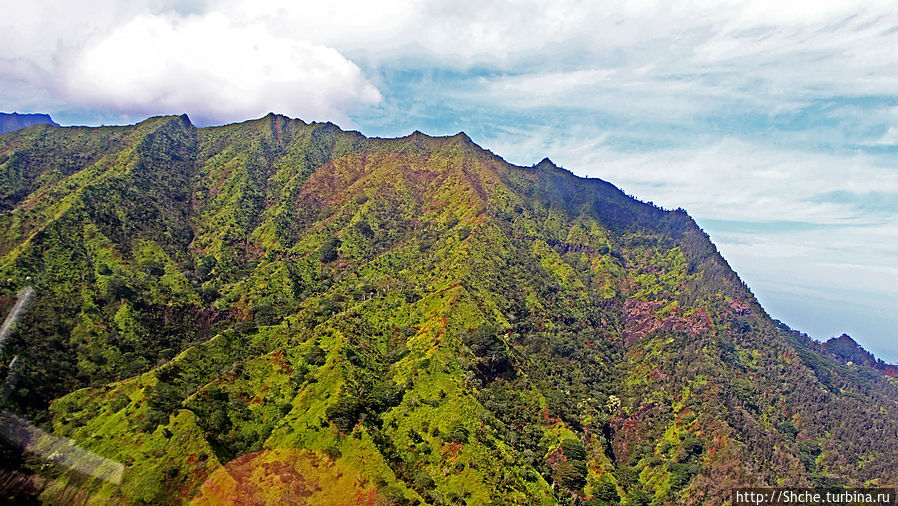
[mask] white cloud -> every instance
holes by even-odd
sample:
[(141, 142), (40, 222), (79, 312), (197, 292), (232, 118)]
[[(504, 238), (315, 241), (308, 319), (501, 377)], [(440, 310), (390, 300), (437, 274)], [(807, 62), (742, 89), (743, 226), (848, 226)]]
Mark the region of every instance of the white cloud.
[(644, 195), (668, 207), (682, 206), (699, 216), (748, 221), (793, 221), (818, 224), (864, 223), (870, 218), (849, 205), (832, 202), (821, 202), (813, 197), (823, 193), (840, 190), (862, 193), (875, 191), (898, 192), (898, 173), (884, 170), (876, 159), (864, 155), (842, 156), (825, 153), (818, 154), (795, 150), (767, 147), (733, 139), (725, 139), (705, 148), (663, 150), (650, 153), (620, 153), (610, 150), (584, 155), (595, 159), (588, 165), (579, 165), (590, 174), (616, 181), (638, 195)]
[(894, 217), (888, 223), (872, 226), (816, 229), (786, 234), (774, 233), (711, 232), (711, 237), (730, 264), (750, 286), (769, 313), (820, 340), (847, 332), (862, 342), (865, 347), (887, 361), (898, 362), (898, 347), (893, 339), (898, 323), (898, 270), (892, 260), (898, 256), (898, 218)]
[(86, 46), (64, 69), (65, 81), (63, 89), (70, 102), (78, 105), (147, 114), (158, 112), (186, 112), (202, 123), (237, 121), (274, 111), (308, 119), (332, 119), (346, 124), (349, 120), (347, 113), (359, 105), (377, 103), (381, 98), (379, 91), (365, 79), (358, 67), (334, 49), (301, 40), (285, 39), (270, 35), (263, 25), (234, 23), (221, 14), (214, 13), (201, 16), (141, 15)]
[(882, 137), (872, 142), (871, 145), (892, 146), (898, 146), (898, 127), (889, 127)]
[[(366, 81), (352, 62), (359, 63), (376, 74), (381, 68), (481, 69), (492, 75), (480, 87), (458, 97), (506, 107), (577, 107), (661, 114), (676, 122), (734, 104), (769, 111), (799, 107), (807, 100), (831, 95), (892, 94), (898, 69), (898, 15), (891, 2), (684, 1), (675, 3), (647, 1), (604, 2), (511, 0), (492, 2), (463, 0), (449, 4), (442, 2), (335, 0), (324, 2), (295, 2), (291, 0), (227, 0), (215, 2), (135, 1), (98, 0), (87, 4), (36, 0), (5, 5), (0, 54), (22, 68), (33, 65), (47, 72), (54, 79), (34, 78), (27, 82), (55, 100), (54, 106), (70, 102), (73, 97), (122, 94), (116, 101), (84, 101), (85, 107), (120, 107), (132, 112), (148, 110), (129, 96), (161, 97), (161, 109), (210, 96), (219, 106), (202, 114), (234, 119), (284, 106), (290, 114), (329, 116), (344, 122), (358, 106), (375, 102), (377, 97)], [(139, 54), (144, 62), (166, 61), (165, 78), (180, 77), (178, 88), (162, 94), (162, 78), (128, 62)], [(0, 103), (36, 102), (28, 94), (0, 85)], [(258, 106), (242, 92), (237, 102), (220, 89), (253, 87)], [(154, 77), (131, 93), (122, 88), (110, 89), (102, 83), (139, 84)], [(280, 97), (291, 78), (300, 92), (291, 99)], [(115, 67), (123, 66), (138, 76), (128, 82)], [(301, 75), (302, 66), (329, 69)], [(295, 76), (284, 76), (284, 67), (294, 67)], [(232, 55), (229, 63), (219, 61), (226, 50)]]
[(203, 4), (158, 1), (128, 2), (101, 0), (87, 4), (37, 1), (4, 6), (5, 19), (0, 24), (4, 37), (0, 42), (0, 101), (5, 107), (53, 112), (57, 110), (80, 109), (138, 119), (151, 114), (187, 112), (198, 123), (218, 123), (241, 120), (274, 111), (311, 120), (333, 120), (345, 126), (353, 126), (349, 115), (359, 107), (379, 102), (382, 96), (356, 65), (334, 48), (308, 39), (301, 33), (274, 34), (268, 23), (250, 21), (225, 12), (191, 13), (203, 9)]
[(620, 117), (648, 116), (681, 123), (699, 116), (714, 116), (736, 111), (772, 115), (798, 110), (819, 99), (895, 95), (894, 75), (898, 74), (898, 29), (898, 11), (853, 8), (811, 9), (816, 15), (798, 19), (771, 8), (768, 18), (738, 2), (725, 8), (660, 9), (628, 17), (590, 13), (593, 33), (558, 34), (563, 38), (541, 37), (538, 30), (519, 41), (517, 32), (509, 27), (508, 37), (520, 46), (517, 56), (521, 64), (502, 67), (502, 71), (483, 78), (474, 87), (454, 92), (459, 99), (521, 110), (540, 108), (565, 108)]
[(627, 192), (668, 208), (684, 207), (697, 217), (754, 222), (788, 221), (827, 225), (878, 223), (882, 218), (859, 209), (852, 203), (816, 197), (836, 190), (862, 194), (876, 192), (898, 194), (898, 170), (883, 167), (881, 158), (863, 154), (839, 155), (828, 153), (817, 153), (753, 143), (729, 137), (698, 147), (658, 148), (636, 152), (620, 151), (607, 143), (608, 134), (620, 133), (573, 127), (570, 132), (560, 132), (556, 129), (513, 130), (496, 133), (496, 137), (485, 139), (484, 144), (511, 161), (526, 165), (546, 154), (558, 164), (581, 176), (598, 177), (614, 183)]

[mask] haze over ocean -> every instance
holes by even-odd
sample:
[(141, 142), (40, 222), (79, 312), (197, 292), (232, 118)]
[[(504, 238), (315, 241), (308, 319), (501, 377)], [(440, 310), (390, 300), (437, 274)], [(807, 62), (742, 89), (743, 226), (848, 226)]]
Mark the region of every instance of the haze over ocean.
[(331, 121), (371, 136), (402, 136), (416, 129), (435, 135), (466, 131), (474, 141), (516, 164), (531, 165), (545, 156), (578, 175), (606, 179), (636, 197), (670, 208), (684, 207), (705, 230), (772, 316), (820, 340), (846, 332), (885, 361), (898, 362), (898, 87), (898, 12), (892, 2), (545, 2), (412, 2), (162, 1), (67, 3), (1, 1), (0, 111), (47, 112), (60, 124), (129, 124), (151, 115), (188, 113), (196, 125), (220, 124), (258, 117), (272, 111), (307, 120)]

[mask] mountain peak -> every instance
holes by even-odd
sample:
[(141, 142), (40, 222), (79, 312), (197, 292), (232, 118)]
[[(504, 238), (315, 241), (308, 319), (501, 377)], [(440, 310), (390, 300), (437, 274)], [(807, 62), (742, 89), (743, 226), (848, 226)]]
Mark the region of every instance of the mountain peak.
[(452, 137), (461, 141), (469, 143), (473, 143), (472, 139), (463, 131), (461, 131), (456, 134)]
[(532, 167), (539, 169), (558, 169), (559, 167), (547, 157), (545, 157), (540, 161)]
[[(295, 118), (291, 118), (291, 117), (284, 114), (277, 113), (273, 112), (270, 112), (261, 119), (277, 120), (294, 121), (299, 121), (306, 125), (306, 122), (300, 119)], [(327, 122), (321, 124), (331, 124), (333, 123), (328, 122)]]
[(193, 126), (192, 123), (187, 114), (173, 115), (162, 115), (149, 117), (135, 124), (136, 125), (159, 125), (177, 123), (185, 127), (189, 127)]

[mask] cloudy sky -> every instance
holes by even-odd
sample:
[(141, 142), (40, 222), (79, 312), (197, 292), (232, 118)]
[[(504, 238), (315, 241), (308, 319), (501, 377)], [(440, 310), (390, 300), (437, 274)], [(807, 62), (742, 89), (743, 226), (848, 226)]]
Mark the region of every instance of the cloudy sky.
[(0, 111), (48, 112), (61, 124), (126, 124), (151, 115), (187, 112), (197, 125), (222, 124), (277, 112), (307, 120), (329, 120), (372, 136), (401, 136), (417, 129), (435, 135), (466, 131), (475, 141), (516, 164), (530, 165), (546, 156), (578, 175), (605, 178), (638, 198), (670, 208), (685, 207), (708, 233), (772, 315), (820, 340), (846, 331), (883, 359), (898, 362), (898, 10), (892, 1), (616, 1), (325, 1), (84, 1), (0, 0)]

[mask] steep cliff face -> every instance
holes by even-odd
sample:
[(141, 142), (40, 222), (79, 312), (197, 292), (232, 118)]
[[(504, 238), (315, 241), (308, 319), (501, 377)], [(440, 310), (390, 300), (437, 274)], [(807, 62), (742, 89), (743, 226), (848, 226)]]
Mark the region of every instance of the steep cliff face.
[[(532, 167), (513, 167), (465, 136), (373, 139), (326, 125), (272, 115), (238, 124), (197, 130), (186, 117), (153, 118), (132, 127), (29, 129), (0, 137), (0, 253), (0, 304), (9, 309), (19, 288), (32, 285), (36, 296), (2, 351), (4, 365), (17, 355), (17, 382), (7, 402), (14, 409), (89, 450), (125, 465), (121, 481), (86, 480), (62, 465), (42, 494), (48, 501), (67, 493), (132, 502), (209, 501), (246, 494), (334, 503), (441, 503), (721, 502), (736, 485), (897, 483), (898, 386), (874, 364), (847, 361), (770, 319), (692, 219), (682, 210), (666, 211), (632, 199), (604, 180), (578, 178), (546, 160)], [(35, 473), (36, 465), (22, 461), (15, 471)]]

